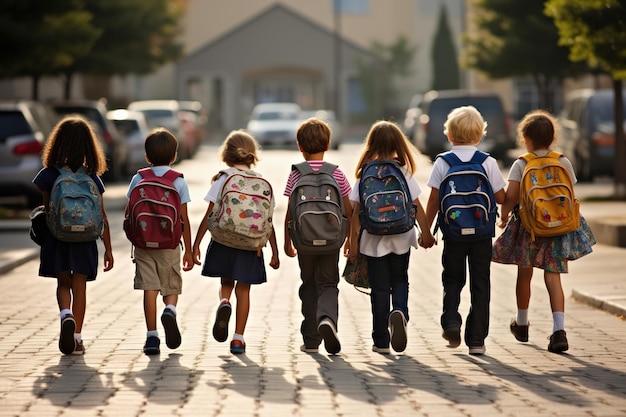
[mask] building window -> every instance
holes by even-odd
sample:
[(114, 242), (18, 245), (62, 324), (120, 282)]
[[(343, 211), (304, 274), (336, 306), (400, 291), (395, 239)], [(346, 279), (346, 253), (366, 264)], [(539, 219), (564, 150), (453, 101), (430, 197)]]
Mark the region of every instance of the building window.
[(334, 13), (343, 14), (365, 14), (369, 13), (369, 0), (333, 0)]

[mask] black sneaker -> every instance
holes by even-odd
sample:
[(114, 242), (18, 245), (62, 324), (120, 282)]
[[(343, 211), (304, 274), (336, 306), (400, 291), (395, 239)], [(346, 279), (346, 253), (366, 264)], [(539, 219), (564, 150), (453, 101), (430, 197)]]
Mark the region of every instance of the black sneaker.
[(324, 341), (324, 345), (326, 350), (329, 354), (335, 354), (339, 353), (341, 349), (341, 345), (339, 340), (337, 334), (335, 326), (331, 320), (327, 318), (322, 320), (318, 326), (318, 332)]
[(178, 326), (177, 327), (176, 314), (169, 308), (165, 308), (162, 314), (161, 319), (165, 332), (166, 338), (166, 345), (171, 349), (175, 349), (179, 347), (181, 343), (181, 335)]
[(227, 301), (223, 301), (219, 306), (217, 310), (215, 322), (213, 328), (213, 335), (215, 339), (219, 342), (223, 342), (227, 340), (228, 336), (228, 325), (232, 310), (231, 304)]
[(567, 349), (569, 348), (565, 330), (558, 330), (551, 335), (549, 338), (548, 352), (559, 353), (569, 350)]
[(459, 346), (461, 342), (460, 326), (452, 326), (445, 328), (441, 336), (448, 341), (448, 348), (455, 348)]
[(74, 318), (72, 314), (65, 314), (61, 320), (61, 325), (59, 341), (59, 348), (62, 353), (66, 355), (72, 354), (74, 351), (76, 346), (75, 343), (74, 335), (76, 327), (76, 323)]
[(395, 352), (402, 352), (406, 349), (407, 343), (406, 319), (403, 313), (399, 310), (395, 310), (391, 312), (389, 317), (390, 339), (391, 346)]
[(528, 338), (529, 324), (525, 325), (519, 325), (517, 324), (515, 319), (512, 319), (510, 325), (510, 330), (511, 332), (518, 341), (523, 342), (528, 342)]
[(154, 336), (149, 336), (146, 341), (144, 346), (143, 351), (146, 355), (156, 355), (160, 353), (160, 340), (158, 337)]

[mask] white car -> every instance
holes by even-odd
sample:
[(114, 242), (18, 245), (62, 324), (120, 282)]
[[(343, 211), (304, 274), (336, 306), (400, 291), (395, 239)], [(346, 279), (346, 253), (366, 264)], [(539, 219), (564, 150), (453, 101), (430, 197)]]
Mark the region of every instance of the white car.
[(296, 132), (302, 120), (302, 112), (300, 106), (295, 103), (263, 103), (255, 106), (252, 113), (246, 129), (258, 142), (261, 146), (282, 146), (286, 145), (292, 148), (296, 141)]
[(136, 111), (132, 111), (124, 109), (118, 109), (107, 112), (107, 117), (116, 127), (117, 131), (121, 134), (128, 144), (128, 149), (127, 168), (129, 174), (148, 165), (145, 156), (144, 142), (150, 130), (145, 117), (143, 113)]

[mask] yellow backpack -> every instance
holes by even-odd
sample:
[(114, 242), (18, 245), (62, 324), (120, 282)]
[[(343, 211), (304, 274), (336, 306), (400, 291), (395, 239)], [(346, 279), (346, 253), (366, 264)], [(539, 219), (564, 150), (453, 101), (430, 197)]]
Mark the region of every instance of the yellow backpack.
[(533, 241), (536, 237), (551, 237), (565, 234), (578, 229), (580, 220), (579, 207), (579, 201), (575, 198), (572, 179), (567, 169), (559, 160), (562, 155), (551, 150), (547, 155), (542, 157), (529, 152), (519, 157), (527, 162), (520, 183), (520, 199), (519, 208), (520, 218), (525, 229), (530, 233)]

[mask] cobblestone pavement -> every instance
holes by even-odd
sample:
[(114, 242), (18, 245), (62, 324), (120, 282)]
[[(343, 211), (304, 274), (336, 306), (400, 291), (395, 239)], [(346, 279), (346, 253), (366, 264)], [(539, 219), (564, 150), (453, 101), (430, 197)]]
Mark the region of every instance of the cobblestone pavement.
[[(566, 298), (566, 323), (571, 350), (561, 355), (546, 352), (552, 324), (549, 303), (541, 275), (536, 271), (531, 304), (529, 344), (517, 343), (507, 328), (515, 310), (515, 267), (492, 264), (491, 324), (485, 357), (469, 356), (466, 347), (447, 349), (438, 324), (441, 306), (440, 261), (442, 245), (428, 250), (412, 250), (409, 273), (410, 279), (408, 346), (403, 354), (380, 355), (371, 351), (371, 320), (369, 297), (341, 281), (339, 331), (343, 351), (337, 356), (301, 353), (298, 261), (281, 256), (281, 269), (268, 269), (268, 283), (252, 287), (250, 316), (246, 332), (247, 354), (231, 355), (227, 343), (217, 343), (210, 334), (218, 301), (218, 280), (202, 277), (198, 266), (184, 275), (184, 286), (178, 309), (183, 342), (178, 350), (169, 350), (163, 342), (160, 356), (147, 358), (141, 351), (145, 335), (141, 292), (132, 290), (133, 265), (130, 258), (130, 246), (121, 232), (114, 235), (115, 267), (88, 285), (88, 305), (83, 335), (87, 352), (84, 356), (62, 356), (57, 348), (59, 321), (55, 298), (55, 280), (37, 277), (38, 263), (35, 259), (0, 277), (0, 293), (5, 301), (0, 313), (0, 416), (347, 416), (581, 416), (626, 416), (626, 322), (620, 317)], [(597, 252), (607, 260), (603, 265), (584, 258), (572, 264), (570, 275), (601, 273), (605, 268), (619, 274), (620, 269), (606, 262), (618, 256), (622, 266), (625, 250), (599, 245)], [(467, 287), (460, 307), (464, 317), (469, 308)], [(121, 211), (110, 212), (111, 224), (121, 224)], [(192, 212), (192, 223), (202, 215), (202, 206)], [(276, 218), (283, 219), (284, 205), (278, 205)]]

